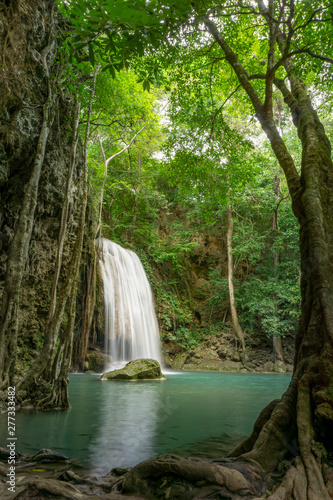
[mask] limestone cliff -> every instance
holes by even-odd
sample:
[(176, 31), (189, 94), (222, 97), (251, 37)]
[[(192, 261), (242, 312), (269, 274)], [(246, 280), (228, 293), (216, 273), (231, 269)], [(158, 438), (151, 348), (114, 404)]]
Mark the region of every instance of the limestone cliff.
[[(23, 274), (17, 281), (18, 294), (12, 299), (15, 303), (13, 317), (16, 322), (18, 354), (17, 367), (19, 375), (31, 359), (36, 356), (42, 345), (46, 320), (49, 313), (51, 290), (54, 275), (61, 220), (70, 168), (72, 168), (68, 191), (68, 214), (58, 286), (58, 293), (67, 274), (78, 228), (83, 185), (82, 166), (82, 155), (78, 149), (74, 164), (71, 165), (73, 142), (74, 98), (69, 88), (69, 78), (62, 60), (61, 41), (67, 28), (53, 1), (37, 0), (17, 0), (10, 2), (0, 2), (0, 51), (3, 65), (0, 76), (0, 229), (0, 291), (3, 301), (2, 316), (7, 315), (4, 306), (6, 300), (10, 303), (12, 291), (8, 289), (8, 279), (15, 243), (15, 235), (21, 230), (22, 218), (27, 217), (23, 233), (28, 248), (18, 252), (17, 265), (23, 265)], [(6, 332), (2, 332), (0, 342), (3, 350), (12, 349), (12, 357), (16, 352), (6, 339)], [(28, 209), (26, 196), (27, 190), (31, 190)], [(36, 175), (36, 164), (40, 161), (40, 173)], [(28, 217), (22, 213), (26, 207)], [(31, 228), (30, 235), (28, 229), (30, 223)]]

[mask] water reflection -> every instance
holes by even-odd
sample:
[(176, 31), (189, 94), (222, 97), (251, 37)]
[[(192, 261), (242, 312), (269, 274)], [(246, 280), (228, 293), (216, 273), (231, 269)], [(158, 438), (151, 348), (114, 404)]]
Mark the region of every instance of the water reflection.
[(114, 467), (129, 467), (154, 455), (154, 446), (159, 416), (160, 401), (158, 385), (163, 382), (148, 383), (144, 382), (135, 383), (127, 382), (102, 382), (109, 390), (112, 383), (112, 393), (105, 391), (105, 399), (100, 407), (99, 416), (98, 434), (94, 438), (89, 447), (90, 462), (92, 466), (92, 472), (96, 474), (104, 474), (108, 472)]

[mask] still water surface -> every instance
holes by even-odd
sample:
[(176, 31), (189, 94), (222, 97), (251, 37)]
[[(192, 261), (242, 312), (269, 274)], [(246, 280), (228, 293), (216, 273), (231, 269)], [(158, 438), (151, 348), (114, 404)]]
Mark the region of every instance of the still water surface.
[[(290, 375), (244, 374), (200, 372), (184, 372), (177, 374), (166, 374), (166, 381), (116, 382), (100, 381), (96, 376), (80, 374), (70, 376), (69, 390), (72, 407), (70, 411), (50, 412), (36, 412), (32, 410), (21, 410), (16, 413), (17, 451), (31, 455), (43, 448), (49, 448), (79, 459), (93, 474), (105, 474), (113, 467), (127, 467), (159, 454), (168, 453), (215, 458), (224, 454), (251, 432), (254, 422), (262, 408), (272, 400), (281, 396), (288, 386)], [(7, 417), (4, 413), (0, 418), (0, 446), (6, 446), (7, 430)]]

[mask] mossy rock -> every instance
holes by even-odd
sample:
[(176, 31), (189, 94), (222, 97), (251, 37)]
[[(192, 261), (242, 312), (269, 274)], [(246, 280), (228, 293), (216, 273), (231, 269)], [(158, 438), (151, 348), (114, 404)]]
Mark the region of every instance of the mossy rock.
[(284, 362), (282, 361), (276, 361), (274, 364), (273, 371), (276, 373), (285, 373), (287, 372), (287, 368)]
[(274, 363), (271, 361), (267, 361), (269, 362), (264, 363), (263, 368), (264, 371), (268, 372), (272, 372), (274, 369)]
[(186, 351), (185, 353), (177, 354), (173, 361), (173, 369), (178, 370), (182, 369), (183, 365), (186, 363), (190, 356)]
[(222, 369), (222, 364), (220, 360), (208, 359), (204, 359), (200, 364), (198, 367), (199, 370), (206, 371), (221, 371)]
[(242, 368), (242, 364), (241, 363), (230, 360), (225, 360), (227, 361), (222, 362), (222, 371), (230, 372), (235, 371), (237, 371)]
[(127, 381), (136, 380), (160, 380), (166, 378), (162, 375), (160, 364), (156, 360), (150, 359), (137, 359), (129, 362), (124, 368), (111, 371), (103, 374), (100, 379), (103, 380), (123, 380)]
[(87, 363), (87, 370), (101, 373), (103, 370), (105, 363), (105, 354), (97, 350), (92, 350), (87, 353), (86, 357)]

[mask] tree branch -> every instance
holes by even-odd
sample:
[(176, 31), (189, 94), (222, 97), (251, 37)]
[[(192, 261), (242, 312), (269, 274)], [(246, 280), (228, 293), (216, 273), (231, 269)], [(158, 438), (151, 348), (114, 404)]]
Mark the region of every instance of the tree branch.
[(293, 202), (293, 207), (295, 215), (300, 219), (302, 207), (300, 196), (301, 190), (300, 178), (293, 160), (285, 144), (278, 131), (276, 124), (265, 108), (258, 94), (250, 82), (250, 76), (240, 62), (236, 53), (231, 48), (218, 30), (216, 25), (207, 17), (203, 17), (202, 21), (206, 26), (208, 31), (221, 47), (226, 57), (227, 61), (233, 69), (241, 85), (247, 94), (251, 101), (258, 119), (263, 129), (270, 141), (273, 150), (280, 164), (284, 171), (287, 180), (288, 186)]
[(147, 126), (147, 124), (145, 124), (132, 138), (128, 144), (123, 149), (111, 156), (107, 159), (105, 161), (107, 166), (109, 162), (130, 148), (135, 139)]

